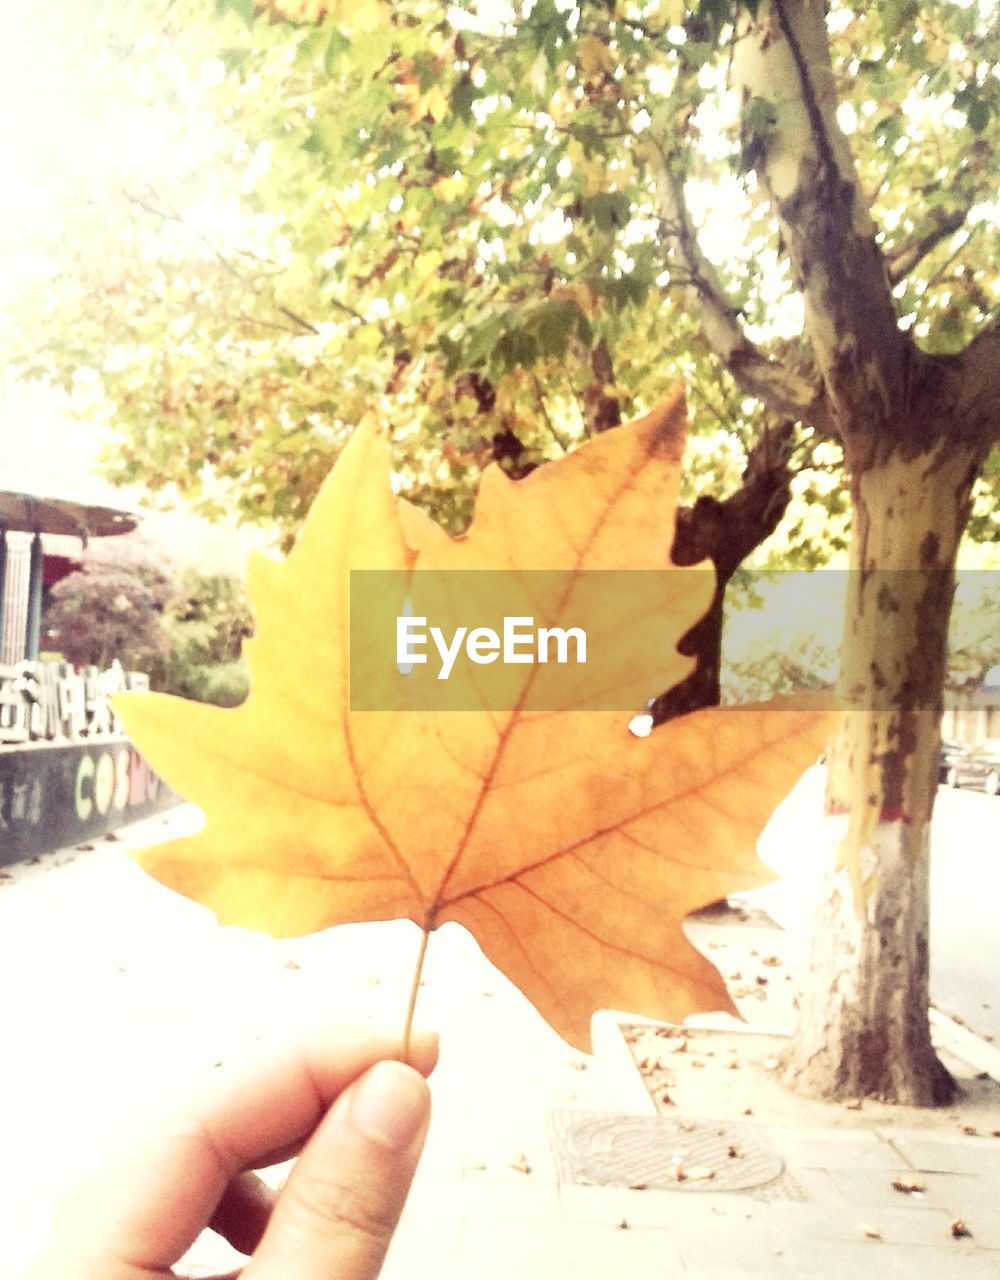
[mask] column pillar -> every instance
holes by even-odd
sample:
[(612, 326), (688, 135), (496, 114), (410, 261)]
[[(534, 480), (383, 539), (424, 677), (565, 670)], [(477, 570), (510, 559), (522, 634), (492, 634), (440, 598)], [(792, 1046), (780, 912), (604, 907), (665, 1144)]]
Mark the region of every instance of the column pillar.
[(6, 598), (7, 584), (7, 528), (0, 525), (0, 663), (4, 662), (4, 655), (6, 648), (6, 630), (7, 602)]
[(41, 536), (37, 531), (32, 540), (30, 554), (28, 599), (24, 657), (31, 662), (36, 662), (39, 656), (43, 583), (43, 558)]

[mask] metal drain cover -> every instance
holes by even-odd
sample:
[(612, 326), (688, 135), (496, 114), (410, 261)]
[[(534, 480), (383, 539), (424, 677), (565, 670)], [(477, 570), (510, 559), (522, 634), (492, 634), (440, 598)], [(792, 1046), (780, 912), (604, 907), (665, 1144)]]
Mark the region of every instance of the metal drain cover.
[(726, 1122), (677, 1120), (661, 1116), (627, 1116), (580, 1112), (550, 1112), (553, 1145), (562, 1181), (586, 1185), (660, 1188), (692, 1193), (711, 1191), (746, 1191), (780, 1179), (784, 1171), (783, 1161), (751, 1128)]

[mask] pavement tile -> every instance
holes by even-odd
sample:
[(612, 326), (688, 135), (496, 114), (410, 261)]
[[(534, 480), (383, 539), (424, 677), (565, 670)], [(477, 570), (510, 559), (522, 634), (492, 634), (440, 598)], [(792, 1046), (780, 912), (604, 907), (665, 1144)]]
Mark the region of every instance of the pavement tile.
[[(967, 1242), (957, 1241), (947, 1246), (903, 1246), (877, 1240), (866, 1240), (853, 1244), (845, 1242), (797, 1240), (785, 1243), (780, 1256), (789, 1273), (801, 1280), (852, 1280), (856, 1277), (873, 1277), (877, 1280), (997, 1280), (996, 1259), (987, 1253), (966, 1246)], [(690, 1280), (715, 1280), (714, 1276), (707, 1275)]]
[(793, 1177), (797, 1169), (851, 1169), (860, 1168), (898, 1170), (901, 1162), (905, 1168), (908, 1157), (901, 1158), (900, 1153), (874, 1133), (863, 1130), (803, 1129), (770, 1128), (765, 1130), (767, 1142), (783, 1156)]
[(926, 1185), (928, 1198), (933, 1197), (934, 1203), (946, 1208), (955, 1217), (966, 1217), (975, 1213), (994, 1214), (1000, 1209), (1000, 1179), (993, 1177), (985, 1178), (977, 1175), (930, 1172), (921, 1172), (916, 1176)]
[(841, 1201), (829, 1202), (776, 1202), (765, 1205), (760, 1219), (781, 1241), (809, 1239), (813, 1240), (855, 1242), (865, 1237), (862, 1223), (867, 1223), (871, 1215), (868, 1211)]
[(1000, 1140), (982, 1137), (939, 1137), (922, 1133), (908, 1133), (901, 1131), (881, 1130), (885, 1136), (913, 1168), (924, 1171), (989, 1175), (995, 1179), (1000, 1173)]
[[(966, 1224), (971, 1233), (971, 1237), (980, 1248), (992, 1250), (1000, 1250), (1000, 1201), (1000, 1192), (994, 1185), (993, 1190), (993, 1209), (973, 1209), (965, 1213), (958, 1214)], [(1000, 1275), (1000, 1258), (997, 1258), (997, 1274)]]
[[(917, 1174), (910, 1168), (882, 1169), (861, 1168), (847, 1169), (838, 1168), (824, 1171), (832, 1188), (850, 1205), (904, 1211), (933, 1208), (948, 1211), (951, 1207), (946, 1183), (928, 1181), (928, 1176)], [(897, 1177), (917, 1181), (925, 1188), (922, 1192), (901, 1192), (891, 1185)]]
[[(931, 1245), (953, 1245), (950, 1227), (953, 1216), (945, 1210), (932, 1208), (896, 1209), (877, 1206), (858, 1206), (851, 1225), (854, 1236), (864, 1235), (865, 1229), (870, 1226), (879, 1229), (883, 1241), (894, 1244)], [(817, 1232), (817, 1239), (826, 1238), (821, 1227)]]
[(535, 1182), (555, 1184), (557, 1175), (555, 1162), (544, 1127), (540, 1122), (537, 1127), (521, 1126), (511, 1129), (503, 1126), (499, 1130), (484, 1127), (480, 1131), (465, 1135), (461, 1149), (461, 1175), (474, 1180), (522, 1183), (529, 1178)]
[[(452, 1201), (438, 1196), (432, 1200), (419, 1197), (416, 1186), (408, 1200), (398, 1228), (391, 1245), (391, 1252), (403, 1252), (412, 1256), (441, 1257), (458, 1255), (461, 1242), (461, 1215)], [(415, 1268), (413, 1275), (425, 1274), (421, 1269)]]
[[(383, 1270), (380, 1280), (597, 1280), (601, 1273), (582, 1269), (575, 1263), (563, 1264), (550, 1258), (520, 1259), (514, 1271), (507, 1260), (478, 1257), (472, 1262), (466, 1258), (446, 1259), (423, 1271), (398, 1254), (395, 1263)], [(627, 1280), (682, 1280), (679, 1259), (664, 1259), (661, 1265), (639, 1266), (631, 1264), (628, 1269)], [(723, 1277), (712, 1280), (729, 1280)]]
[(420, 1176), (413, 1189), (407, 1207), (407, 1213), (434, 1215), (446, 1214), (456, 1219), (480, 1216), (529, 1223), (541, 1220), (559, 1220), (561, 1213), (559, 1193), (554, 1185), (527, 1177), (518, 1182), (478, 1180), (468, 1177), (441, 1179)]
[[(848, 1208), (851, 1202), (836, 1181), (831, 1170), (798, 1168), (795, 1172), (794, 1180), (803, 1193), (806, 1203), (812, 1205), (814, 1209), (840, 1210)], [(875, 1178), (882, 1178), (886, 1176), (885, 1171), (875, 1170)], [(803, 1202), (789, 1201), (794, 1204)]]
[(633, 1268), (652, 1270), (662, 1268), (665, 1275), (676, 1276), (682, 1272), (681, 1256), (672, 1232), (649, 1229), (639, 1230), (601, 1223), (554, 1221), (533, 1223), (520, 1230), (513, 1230), (509, 1222), (484, 1218), (463, 1219), (461, 1251), (467, 1261), (469, 1278), (478, 1277), (480, 1260), (487, 1260), (492, 1266), (502, 1262), (509, 1267), (508, 1276), (522, 1276), (524, 1268), (541, 1266), (576, 1268), (577, 1277), (601, 1277), (625, 1271), (631, 1276)]
[(624, 1220), (634, 1227), (658, 1227), (672, 1230), (694, 1225), (711, 1230), (720, 1219), (744, 1222), (753, 1220), (760, 1208), (759, 1203), (746, 1196), (703, 1192), (690, 1193), (652, 1188), (642, 1191), (613, 1187), (572, 1185), (562, 1184), (559, 1193), (562, 1213), (570, 1221), (618, 1223)]
[(781, 1254), (781, 1243), (767, 1227), (744, 1221), (735, 1221), (725, 1224), (717, 1224), (710, 1230), (687, 1229), (672, 1235), (672, 1241), (679, 1246), (684, 1266), (684, 1276), (712, 1278), (738, 1276), (747, 1280), (781, 1280), (791, 1274)]

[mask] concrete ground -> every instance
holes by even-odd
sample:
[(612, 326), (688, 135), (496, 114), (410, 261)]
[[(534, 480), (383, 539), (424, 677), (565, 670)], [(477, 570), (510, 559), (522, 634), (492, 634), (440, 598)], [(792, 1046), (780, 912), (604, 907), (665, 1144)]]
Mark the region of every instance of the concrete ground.
[[(425, 1158), (386, 1266), (387, 1279), (572, 1280), (621, 1273), (631, 1280), (836, 1277), (860, 1275), (965, 1280), (1000, 1275), (1000, 1140), (984, 1127), (974, 1136), (960, 1132), (961, 1113), (857, 1112), (843, 1128), (843, 1110), (788, 1103), (780, 1118), (747, 1119), (761, 1143), (785, 1162), (785, 1194), (716, 1191), (708, 1181), (665, 1190), (594, 1185), (568, 1171), (551, 1138), (560, 1113), (654, 1116), (612, 1019), (601, 1018), (596, 1056), (577, 1054), (560, 1041), (460, 929), (448, 925), (432, 938), (417, 1020), (442, 1031), (442, 1060), (433, 1080), (435, 1113)], [(0, 1200), (5, 1210), (0, 1242), (0, 1276), (21, 1276), (44, 1243), (54, 1199), (153, 1114), (279, 1041), (336, 1020), (400, 1025), (419, 935), (408, 923), (352, 926), (288, 943), (217, 925), (209, 913), (149, 881), (127, 857), (127, 847), (151, 842), (189, 819), (181, 809), (87, 850), (67, 851), (15, 869), (0, 881), (0, 958), (5, 979), (2, 1002)], [(234, 1264), (232, 1252), (206, 1233), (188, 1257), (183, 1274), (204, 1277)], [(761, 951), (759, 930), (750, 928), (742, 945), (736, 931), (712, 937), (728, 964), (751, 971), (751, 951)], [(891, 1185), (903, 1178), (923, 1189), (902, 1192)]]

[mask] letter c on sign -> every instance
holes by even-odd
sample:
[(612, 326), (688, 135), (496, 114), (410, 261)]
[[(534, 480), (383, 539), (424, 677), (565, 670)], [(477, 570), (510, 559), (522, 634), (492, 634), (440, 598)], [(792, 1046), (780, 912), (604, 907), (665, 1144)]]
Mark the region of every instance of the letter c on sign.
[(90, 795), (84, 795), (84, 787), (91, 783), (95, 770), (93, 758), (88, 755), (83, 755), (80, 760), (77, 771), (74, 794), (76, 813), (79, 821), (84, 822), (89, 818), (93, 808), (93, 801)]

